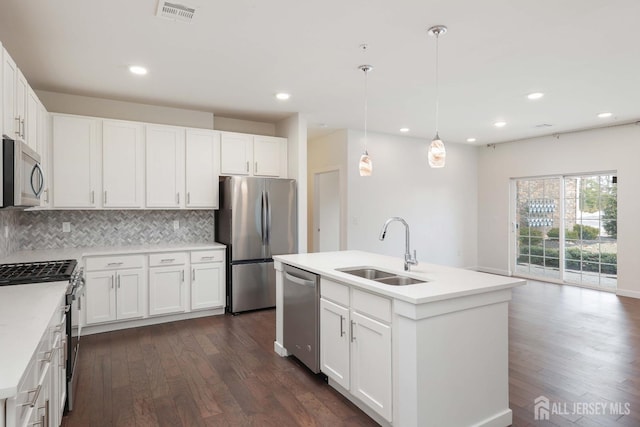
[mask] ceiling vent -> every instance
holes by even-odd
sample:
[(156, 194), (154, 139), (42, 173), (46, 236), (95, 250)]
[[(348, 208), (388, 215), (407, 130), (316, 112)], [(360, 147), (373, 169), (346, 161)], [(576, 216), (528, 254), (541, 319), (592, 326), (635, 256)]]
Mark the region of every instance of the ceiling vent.
[(179, 3), (160, 0), (158, 6), (156, 16), (172, 20), (190, 23), (193, 19), (195, 13), (195, 9), (189, 6), (184, 5)]

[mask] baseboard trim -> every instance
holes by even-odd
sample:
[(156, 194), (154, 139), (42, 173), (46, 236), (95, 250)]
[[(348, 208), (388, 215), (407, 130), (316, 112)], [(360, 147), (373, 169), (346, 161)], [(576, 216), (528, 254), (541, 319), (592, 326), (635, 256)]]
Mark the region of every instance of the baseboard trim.
[(633, 298), (640, 299), (640, 291), (634, 291), (622, 289), (617, 289), (616, 291), (616, 295), (620, 296)]
[(275, 341), (274, 342), (274, 352), (277, 354), (282, 357), (286, 357), (289, 355), (287, 351), (279, 342)]

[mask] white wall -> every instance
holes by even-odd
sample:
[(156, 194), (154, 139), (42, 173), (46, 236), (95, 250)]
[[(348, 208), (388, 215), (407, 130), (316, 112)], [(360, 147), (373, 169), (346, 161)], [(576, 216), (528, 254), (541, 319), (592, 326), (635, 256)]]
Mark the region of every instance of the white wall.
[(314, 202), (315, 198), (314, 183), (315, 174), (332, 170), (339, 170), (340, 174), (340, 184), (336, 191), (340, 193), (340, 201), (341, 205), (340, 220), (341, 226), (340, 249), (345, 250), (347, 247), (347, 157), (348, 133), (346, 129), (342, 129), (332, 133), (309, 141), (308, 148), (308, 251), (312, 253), (314, 246)]
[(215, 129), (217, 130), (233, 132), (248, 133), (260, 135), (272, 136), (276, 136), (276, 125), (272, 123), (260, 122), (245, 120), (224, 117), (216, 116), (215, 119)]
[(497, 145), (493, 148), (487, 147), (480, 149), (478, 172), (478, 254), (478, 265), (481, 269), (508, 274), (510, 262), (510, 238), (509, 209), (510, 205), (509, 184), (511, 178), (564, 174), (587, 173), (605, 171), (617, 171), (618, 181), (618, 294), (640, 297), (640, 264), (638, 260), (640, 253), (640, 198), (637, 193), (640, 182), (640, 126), (628, 125), (619, 127), (599, 129), (562, 135), (557, 139), (551, 136)]
[(287, 138), (288, 174), (289, 178), (296, 179), (298, 192), (298, 252), (303, 253), (307, 252), (307, 122), (305, 117), (301, 113), (297, 113), (277, 123), (275, 128), (276, 132), (276, 136)]
[(39, 98), (49, 112), (63, 113), (126, 120), (208, 129), (214, 129), (214, 113), (199, 111), (128, 102), (45, 91), (36, 91)]
[(398, 222), (390, 225), (385, 241), (378, 241), (379, 232), (386, 219), (392, 216), (401, 216), (409, 223), (411, 230), (411, 249), (416, 249), (419, 261), (462, 267), (474, 268), (477, 264), (477, 147), (446, 142), (447, 156), (446, 168), (434, 170), (428, 166), (427, 151), (430, 140), (369, 133), (367, 147), (373, 162), (373, 176), (360, 178), (357, 165), (363, 149), (362, 141), (363, 132), (349, 130), (348, 141), (348, 248), (364, 250), (400, 257), (404, 255), (404, 228)]

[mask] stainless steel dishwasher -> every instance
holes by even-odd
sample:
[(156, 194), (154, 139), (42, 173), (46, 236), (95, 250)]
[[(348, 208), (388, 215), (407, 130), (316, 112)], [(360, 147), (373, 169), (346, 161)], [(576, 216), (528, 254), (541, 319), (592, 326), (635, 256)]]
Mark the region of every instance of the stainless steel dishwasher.
[(283, 343), (288, 353), (294, 356), (315, 373), (320, 373), (319, 346), (319, 276), (313, 273), (284, 264), (283, 301)]

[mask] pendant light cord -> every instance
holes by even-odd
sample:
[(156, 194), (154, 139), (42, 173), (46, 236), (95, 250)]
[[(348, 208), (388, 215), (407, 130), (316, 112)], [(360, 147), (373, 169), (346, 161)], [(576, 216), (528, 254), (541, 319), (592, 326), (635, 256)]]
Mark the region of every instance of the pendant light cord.
[(367, 128), (368, 106), (368, 69), (363, 69), (365, 76), (365, 92), (364, 115), (364, 145), (365, 153), (367, 153)]
[(436, 135), (438, 135), (439, 127), (439, 33), (436, 33), (436, 59), (435, 63), (436, 71), (435, 69), (436, 83)]

